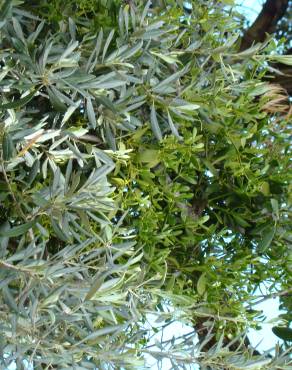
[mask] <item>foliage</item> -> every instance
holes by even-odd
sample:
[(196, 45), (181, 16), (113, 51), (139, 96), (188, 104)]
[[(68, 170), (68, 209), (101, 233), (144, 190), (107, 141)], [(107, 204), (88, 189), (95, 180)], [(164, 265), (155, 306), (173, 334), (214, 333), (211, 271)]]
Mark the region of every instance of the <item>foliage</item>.
[(56, 32), (58, 28), (58, 23), (64, 21), (64, 16), (67, 18), (72, 18), (76, 24), (80, 26), (80, 31), (97, 30), (101, 27), (105, 28), (107, 27), (112, 28), (116, 26), (116, 20), (118, 16), (119, 9), (121, 2), (120, 0), (78, 0), (74, 1), (66, 0), (47, 0), (43, 1), (31, 0), (24, 0), (24, 8), (29, 8), (31, 12), (37, 16), (39, 16), (43, 19), (47, 19), (50, 23), (50, 28), (55, 27)]
[[(287, 353), (279, 349), (275, 358), (255, 358), (241, 345), (242, 335), (251, 327), (260, 327), (261, 313), (253, 310), (255, 289), (265, 282), (272, 294), (291, 288), (291, 257), (289, 225), (290, 205), (289, 195), (290, 163), (288, 103), (280, 89), (260, 82), (266, 71), (266, 61), (274, 47), (273, 42), (237, 54), (238, 38), (237, 25), (230, 13), (229, 2), (195, 0), (191, 14), (178, 2), (168, 1), (163, 12), (143, 2), (115, 5), (119, 16), (109, 18), (107, 5), (102, 2), (56, 2), (34, 2), (29, 10), (26, 1), (1, 1), (1, 60), (0, 86), (1, 96), (1, 198), (0, 257), (1, 293), (0, 297), (1, 365), (6, 366), (13, 360), (22, 369), (24, 359), (32, 361), (35, 368), (137, 368), (143, 365), (146, 352), (156, 358), (170, 357), (175, 367), (194, 362), (213, 368), (275, 368), (288, 366)], [(205, 340), (194, 347), (195, 333), (181, 342), (174, 339), (156, 351), (149, 349), (149, 336), (154, 329), (147, 327), (149, 313), (157, 315), (156, 332), (176, 319), (184, 320), (197, 329), (203, 323)], [(216, 342), (206, 353), (205, 347), (215, 336)], [(52, 4), (57, 11), (48, 16), (46, 12)], [(108, 19), (101, 29), (102, 19)]]

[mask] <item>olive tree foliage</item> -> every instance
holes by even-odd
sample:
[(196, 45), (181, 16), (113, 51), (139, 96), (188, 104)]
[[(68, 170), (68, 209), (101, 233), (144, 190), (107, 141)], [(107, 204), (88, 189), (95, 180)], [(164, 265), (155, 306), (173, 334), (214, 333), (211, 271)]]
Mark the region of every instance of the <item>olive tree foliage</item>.
[[(122, 3), (112, 2), (117, 12), (104, 17), (92, 8), (80, 8), (81, 2), (52, 2), (63, 18), (50, 16), (33, 2), (2, 0), (0, 19), (1, 167), (0, 288), (0, 363), (3, 369), (14, 361), (19, 369), (25, 366), (25, 360), (33, 363), (35, 369), (104, 369), (141, 368), (147, 353), (158, 360), (168, 357), (175, 368), (185, 368), (186, 364), (199, 363), (203, 369), (288, 368), (288, 353), (280, 346), (274, 358), (255, 357), (243, 342), (246, 331), (251, 327), (258, 328), (263, 316), (253, 308), (254, 302), (268, 297), (255, 297), (254, 291), (265, 283), (270, 294), (287, 296), (290, 292), (291, 260), (289, 221), (289, 176), (289, 105), (281, 88), (260, 81), (267, 71), (267, 59), (291, 64), (291, 57), (276, 55), (274, 41), (238, 53), (239, 35), (229, 1), (193, 1), (193, 10), (186, 12), (181, 1), (165, 1), (154, 6), (143, 1)], [(175, 320), (184, 321), (195, 329), (187, 336), (151, 345), (151, 336)], [(287, 317), (283, 317), (279, 329), (287, 341), (291, 340)], [(149, 313), (158, 317), (156, 322), (148, 322)]]

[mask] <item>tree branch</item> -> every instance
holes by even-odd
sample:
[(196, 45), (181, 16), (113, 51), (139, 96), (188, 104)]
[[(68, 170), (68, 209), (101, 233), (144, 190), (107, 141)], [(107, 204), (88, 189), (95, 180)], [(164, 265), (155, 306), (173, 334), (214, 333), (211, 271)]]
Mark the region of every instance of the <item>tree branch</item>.
[[(245, 32), (241, 41), (240, 52), (248, 48), (253, 44), (265, 41), (266, 35), (275, 32), (277, 25), (285, 15), (287, 12), (289, 4), (289, 0), (267, 0), (263, 6), (262, 10), (254, 22)], [(281, 73), (274, 73), (265, 77), (266, 80), (272, 83), (281, 85), (286, 90), (291, 97), (292, 95), (292, 67), (280, 63), (276, 63), (271, 65)], [(290, 49), (284, 54), (289, 55), (292, 53), (292, 49)]]
[(267, 33), (270, 34), (274, 32), (277, 24), (283, 17), (287, 11), (289, 0), (267, 0), (263, 6), (262, 10), (252, 25), (245, 32), (241, 42), (240, 50), (244, 50), (250, 47), (253, 43), (264, 42)]

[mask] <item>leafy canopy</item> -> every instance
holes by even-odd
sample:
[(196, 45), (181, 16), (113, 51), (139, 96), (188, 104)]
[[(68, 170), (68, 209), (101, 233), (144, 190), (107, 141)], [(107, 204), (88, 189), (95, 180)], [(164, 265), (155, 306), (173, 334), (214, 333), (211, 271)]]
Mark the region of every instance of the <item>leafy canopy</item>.
[[(251, 327), (260, 327), (261, 313), (253, 309), (255, 290), (264, 283), (271, 294), (290, 292), (291, 258), (289, 222), (291, 189), (288, 107), (283, 91), (260, 80), (267, 73), (266, 60), (276, 58), (274, 41), (237, 53), (239, 34), (229, 1), (193, 1), (191, 11), (178, 1), (148, 2), (111, 3), (115, 10), (110, 16), (107, 2), (61, 1), (47, 2), (5, 1), (1, 1), (0, 37), (1, 49), (0, 89), (1, 95), (1, 166), (0, 287), (1, 366), (16, 360), (18, 368), (22, 368), (24, 359), (33, 362), (35, 369), (48, 368), (137, 368), (143, 365), (146, 353), (156, 358), (170, 357), (174, 367), (196, 362), (211, 368), (283, 368), (289, 366), (285, 351), (274, 358), (251, 359), (251, 354), (240, 343), (243, 334)], [(163, 343), (154, 351), (150, 344), (152, 331), (159, 331), (174, 320), (183, 320), (199, 332), (199, 343), (194, 347), (195, 335)], [(286, 324), (291, 317), (285, 314), (276, 332), (287, 340)], [(150, 312), (158, 317), (157, 322), (148, 324)], [(206, 340), (200, 339), (200, 328)]]

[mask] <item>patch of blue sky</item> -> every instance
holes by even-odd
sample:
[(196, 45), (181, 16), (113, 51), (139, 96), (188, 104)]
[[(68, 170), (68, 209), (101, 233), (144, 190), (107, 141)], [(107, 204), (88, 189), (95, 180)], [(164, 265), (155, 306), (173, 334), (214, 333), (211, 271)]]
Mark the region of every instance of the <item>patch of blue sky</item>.
[(262, 0), (237, 0), (235, 3), (237, 4), (238, 8), (239, 11), (245, 16), (249, 23), (252, 23), (256, 18), (260, 12), (262, 8), (263, 2)]

